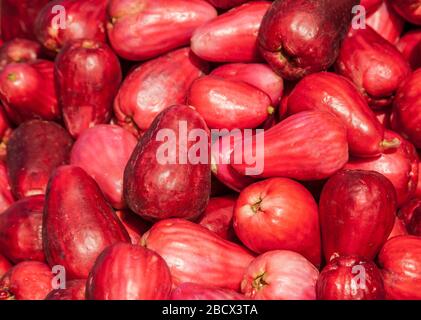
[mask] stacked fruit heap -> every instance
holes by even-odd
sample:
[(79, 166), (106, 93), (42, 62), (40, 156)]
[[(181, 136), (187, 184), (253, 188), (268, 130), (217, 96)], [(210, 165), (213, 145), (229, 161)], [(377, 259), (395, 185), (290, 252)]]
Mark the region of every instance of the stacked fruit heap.
[[(221, 299), (421, 299), (421, 185), (417, 149), (421, 151), (421, 4), (419, 0), (304, 0), (251, 1), (236, 0), (2, 0), (1, 9), (0, 88), (0, 139), (0, 299)], [(211, 139), (216, 129), (228, 134)]]

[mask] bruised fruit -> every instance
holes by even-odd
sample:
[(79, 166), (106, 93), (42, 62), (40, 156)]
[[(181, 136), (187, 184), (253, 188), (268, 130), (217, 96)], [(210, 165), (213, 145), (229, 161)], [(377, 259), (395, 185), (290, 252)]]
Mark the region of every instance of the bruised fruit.
[(98, 126), (85, 130), (75, 142), (71, 152), (70, 163), (83, 169), (97, 182), (108, 202), (116, 209), (121, 209), (125, 207), (123, 199), (123, 177), (125, 167), (137, 143), (137, 139), (129, 132), (119, 126), (111, 125), (98, 125)]
[(25, 63), (12, 63), (7, 65), (0, 74), (0, 99), (8, 116), (16, 125), (32, 119), (55, 120), (61, 118), (61, 112), (58, 105), (56, 91), (54, 81), (54, 65), (51, 61), (43, 60), (37, 60), (37, 61)]
[(110, 20), (107, 26), (109, 39), (114, 50), (119, 56), (125, 59), (134, 61), (147, 60), (188, 44), (195, 29), (217, 16), (216, 10), (204, 0), (111, 0), (108, 7), (108, 12)]
[(346, 256), (344, 257), (338, 257), (329, 262), (323, 269), (317, 282), (317, 298), (320, 300), (385, 300), (385, 293), (381, 274), (375, 263), (361, 259), (357, 257)]
[[(340, 119), (328, 112), (314, 111), (305, 111), (293, 115), (282, 121), (264, 133), (259, 133), (254, 137), (248, 137), (237, 144), (231, 157), (231, 166), (237, 171), (242, 174), (267, 178), (272, 177), (283, 177), (306, 181), (307, 180), (320, 180), (329, 177), (342, 168), (348, 160), (348, 146), (346, 129)], [(245, 149), (242, 153), (243, 145)]]
[(33, 120), (20, 125), (13, 133), (7, 145), (7, 168), (13, 195), (18, 199), (33, 195), (44, 194), (50, 176), (53, 170), (57, 167), (68, 163), (71, 149), (73, 142), (67, 131), (57, 124), (52, 122)]
[(45, 299), (46, 300), (85, 300), (85, 296), (86, 280), (71, 280), (66, 283), (66, 288), (64, 289), (56, 289), (50, 292)]
[(49, 2), (38, 15), (35, 24), (35, 32), (37, 39), (51, 55), (54, 55), (62, 49), (66, 44), (78, 39), (87, 39), (104, 42), (106, 41), (106, 30), (105, 26), (106, 20), (106, 12), (107, 0), (55, 0)]
[(171, 300), (246, 300), (247, 298), (243, 295), (235, 291), (231, 290), (208, 286), (191, 283), (183, 283), (172, 291)]
[(318, 212), (317, 204), (310, 192), (301, 185), (293, 180), (282, 178), (273, 178), (253, 184), (242, 191), (236, 203), (234, 214), (234, 229), (240, 240), (250, 249), (258, 253), (262, 253), (273, 250), (291, 250), (301, 254), (316, 265), (320, 265), (321, 259), (321, 245)]
[(59, 102), (63, 112), (63, 116), (66, 127), (72, 136), (78, 136), (83, 130), (99, 124), (110, 122), (111, 117), (113, 101), (118, 91), (122, 77), (121, 67), (118, 59), (114, 53), (106, 44), (90, 40), (77, 40), (64, 47), (56, 59), (55, 66), (55, 72)]
[(193, 82), (188, 94), (187, 103), (195, 108), (203, 117), (210, 128), (215, 129), (237, 129), (255, 128), (264, 122), (274, 110), (270, 97), (265, 93), (258, 89), (244, 82), (230, 80), (213, 76), (206, 76), (200, 78)]
[(37, 60), (41, 54), (41, 46), (37, 42), (26, 39), (16, 38), (8, 42), (7, 42), (0, 47), (0, 71), (8, 64), (13, 63), (32, 62)]
[(196, 57), (189, 48), (183, 48), (167, 54), (163, 56), (145, 63), (136, 68), (126, 77), (119, 90), (114, 102), (114, 111), (119, 125), (131, 125), (140, 130), (147, 130), (157, 115), (165, 109), (173, 105), (185, 103), (188, 91), (193, 81), (205, 74), (208, 68), (207, 64)]
[(317, 268), (301, 255), (293, 251), (281, 250), (268, 252), (258, 257), (251, 262), (246, 271), (241, 286), (241, 292), (249, 298), (256, 300), (316, 300), (316, 294), (315, 288), (317, 279), (319, 275)]
[(344, 255), (357, 256), (371, 261), (377, 254), (387, 239), (394, 225), (396, 209), (396, 193), (392, 184), (386, 177), (374, 171), (352, 170), (343, 170), (334, 175), (325, 185), (322, 192), (319, 207), (323, 248), (325, 257), (328, 262), (334, 257)]
[(119, 243), (105, 249), (98, 258), (90, 273), (86, 287), (86, 298), (90, 300), (165, 300), (170, 297), (172, 284), (170, 271), (164, 260), (156, 253), (141, 246)]
[(0, 300), (44, 300), (48, 293), (53, 289), (52, 286), (53, 275), (49, 266), (44, 263), (37, 261), (25, 261), (16, 265), (8, 271), (0, 281)]
[(263, 18), (270, 6), (270, 2), (266, 1), (253, 1), (234, 8), (229, 11), (224, 13), (196, 29), (191, 40), (191, 48), (198, 56), (207, 61), (220, 62), (253, 62), (261, 60), (258, 48), (257, 39), (258, 32)]
[(263, 19), (259, 34), (259, 44), (262, 55), (275, 71), (284, 78), (290, 80), (298, 79), (308, 74), (328, 69), (335, 61), (339, 53), (341, 43), (347, 32), (351, 22), (353, 7), (359, 4), (359, 0), (321, 0), (317, 1), (301, 0), (275, 0)]
[(98, 255), (107, 247), (118, 242), (130, 242), (129, 235), (112, 209), (105, 200), (100, 189), (96, 183), (83, 169), (73, 166), (62, 166), (55, 171), (49, 181), (44, 211), (43, 232), (43, 241), (45, 254), (48, 262), (51, 266), (60, 265), (66, 269), (66, 275), (69, 280), (76, 279), (86, 279)]
[(223, 239), (218, 236), (204, 227), (188, 221), (180, 219), (168, 219), (156, 223), (143, 237), (142, 242), (144, 246), (156, 252), (163, 257), (170, 269), (174, 286), (178, 286), (182, 283), (189, 282), (196, 283), (200, 285), (213, 286), (226, 289), (239, 290), (242, 277), (249, 263), (253, 260), (253, 256), (244, 248), (236, 244)]
[(125, 169), (123, 190), (125, 200), (130, 209), (142, 217), (150, 220), (171, 218), (175, 217), (190, 219), (197, 218), (205, 209), (209, 198), (211, 183), (210, 159), (208, 153), (210, 140), (209, 131), (202, 117), (190, 107), (182, 105), (177, 105), (164, 110), (154, 121), (151, 126), (139, 141)]
[(42, 239), (42, 224), (44, 204), (44, 195), (39, 195), (22, 199), (16, 202), (0, 215), (0, 252), (11, 261), (15, 263), (28, 260), (45, 261)]

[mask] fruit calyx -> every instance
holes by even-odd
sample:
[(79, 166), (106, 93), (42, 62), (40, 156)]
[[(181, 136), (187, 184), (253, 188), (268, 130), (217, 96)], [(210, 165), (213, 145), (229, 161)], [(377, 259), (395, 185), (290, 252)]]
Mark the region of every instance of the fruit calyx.
[(259, 291), (260, 290), (264, 287), (269, 284), (269, 283), (265, 281), (265, 277), (266, 273), (264, 272), (260, 274), (255, 278), (254, 279), (252, 283), (253, 288)]
[(251, 205), (250, 205), (253, 212), (256, 213), (260, 212), (261, 210), (261, 205), (263, 201), (264, 200), (260, 197), (258, 201)]
[(394, 149), (399, 147), (401, 145), (401, 141), (397, 138), (395, 138), (391, 140), (384, 140), (380, 143), (382, 150)]

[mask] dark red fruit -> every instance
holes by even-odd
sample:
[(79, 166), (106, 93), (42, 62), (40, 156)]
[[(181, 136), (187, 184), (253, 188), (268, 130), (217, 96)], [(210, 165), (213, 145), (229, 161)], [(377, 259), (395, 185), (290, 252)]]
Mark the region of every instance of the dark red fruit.
[(8, 177), (7, 172), (6, 164), (2, 161), (0, 161), (0, 215), (13, 204), (14, 200), (13, 196), (11, 192), (11, 189)]
[(85, 296), (86, 280), (72, 280), (67, 282), (66, 283), (66, 288), (64, 289), (56, 289), (50, 292), (45, 299), (46, 300), (85, 300)]
[(418, 197), (413, 199), (405, 204), (402, 208), (400, 208), (398, 216), (404, 221), (407, 230), (409, 234), (417, 236), (421, 236), (421, 198)]

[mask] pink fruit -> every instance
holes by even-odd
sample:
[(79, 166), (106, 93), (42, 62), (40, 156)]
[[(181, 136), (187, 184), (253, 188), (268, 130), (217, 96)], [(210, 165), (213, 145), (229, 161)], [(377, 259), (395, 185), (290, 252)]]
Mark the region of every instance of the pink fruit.
[(75, 142), (71, 152), (70, 163), (83, 169), (98, 183), (106, 199), (114, 208), (121, 209), (125, 207), (123, 196), (123, 177), (125, 167), (137, 143), (137, 139), (132, 134), (120, 127), (113, 125), (99, 125), (95, 127), (85, 130)]
[(142, 241), (144, 246), (156, 252), (163, 257), (170, 269), (173, 280), (173, 285), (176, 286), (186, 282), (192, 282), (200, 285), (211, 286), (234, 290), (239, 290), (242, 277), (249, 263), (253, 260), (253, 256), (241, 246), (223, 239), (218, 236), (204, 227), (182, 219), (168, 219), (157, 223), (143, 236)]
[(85, 294), (86, 280), (71, 280), (66, 283), (66, 288), (64, 289), (56, 289), (50, 292), (45, 299), (46, 300), (85, 300)]
[(25, 198), (16, 202), (0, 215), (0, 252), (11, 261), (15, 263), (27, 260), (34, 260), (44, 262), (45, 259), (42, 242), (42, 224), (44, 205), (44, 195), (36, 196)]
[(66, 269), (66, 276), (70, 279), (86, 279), (98, 255), (107, 247), (118, 242), (130, 242), (129, 235), (112, 209), (106, 202), (96, 182), (86, 173), (81, 168), (73, 166), (62, 166), (53, 173), (49, 182), (45, 205), (43, 227), (43, 240), (45, 255), (50, 266), (61, 265)]
[(210, 21), (196, 29), (191, 40), (191, 47), (194, 53), (203, 59), (208, 61), (221, 62), (254, 62), (260, 60), (257, 42), (257, 36), (263, 18), (270, 6), (269, 1), (253, 1), (234, 8)]
[(8, 64), (12, 63), (33, 62), (39, 58), (41, 54), (41, 46), (37, 42), (26, 39), (16, 38), (2, 45), (0, 49), (0, 71)]
[(232, 64), (226, 64), (214, 69), (211, 73), (211, 75), (231, 80), (242, 81), (256, 87), (267, 94), (271, 98), (273, 106), (278, 106), (280, 102), (283, 92), (283, 79), (273, 72), (270, 67), (264, 64), (253, 63), (249, 64), (237, 63)]
[(232, 290), (224, 289), (191, 283), (183, 283), (172, 291), (171, 300), (182, 300), (184, 301), (189, 300), (246, 300), (246, 297), (241, 294), (237, 292)]
[(207, 64), (198, 59), (187, 47), (167, 54), (163, 56), (145, 63), (134, 69), (125, 79), (119, 90), (114, 102), (114, 111), (117, 118), (117, 122), (121, 125), (133, 125), (136, 129), (147, 130), (157, 115), (165, 109), (173, 105), (185, 103), (188, 91), (193, 81), (205, 74), (208, 68)]
[(64, 47), (56, 59), (55, 66), (55, 72), (60, 105), (63, 112), (63, 116), (66, 127), (73, 137), (77, 137), (83, 130), (99, 124), (110, 122), (111, 117), (113, 101), (118, 91), (122, 77), (120, 64), (118, 59), (111, 49), (105, 44), (91, 40), (79, 40), (70, 43)]
[(316, 300), (316, 283), (319, 273), (315, 266), (299, 254), (291, 251), (281, 250), (268, 252), (258, 257), (252, 261), (248, 267), (243, 279), (241, 286), (241, 291), (249, 298), (260, 300)]
[(59, 166), (68, 163), (71, 149), (73, 142), (67, 131), (57, 124), (52, 122), (33, 120), (20, 125), (13, 133), (7, 145), (7, 169), (10, 180), (11, 189), (14, 196), (18, 199), (33, 195), (45, 194), (46, 187), (50, 176), (54, 169)]
[(9, 118), (16, 124), (33, 119), (56, 120), (61, 117), (60, 111), (57, 100), (56, 92), (54, 84), (54, 64), (46, 60), (37, 60), (37, 61), (25, 63), (12, 63), (6, 66), (0, 74), (0, 98), (2, 103)]
[(98, 258), (90, 273), (86, 286), (86, 298), (92, 300), (164, 300), (170, 298), (172, 283), (170, 271), (164, 260), (156, 253), (143, 247), (124, 243), (119, 243), (105, 249)]
[(151, 59), (172, 50), (189, 44), (190, 39), (195, 29), (217, 16), (217, 11), (204, 0), (111, 0), (108, 7), (108, 12), (110, 20), (107, 26), (109, 39), (114, 50), (118, 55), (125, 59), (138, 61)]
[[(35, 32), (37, 39), (52, 56), (58, 53), (64, 46), (74, 40), (85, 39), (104, 42), (106, 41), (106, 30), (105, 26), (106, 20), (106, 12), (107, 0), (86, 0), (82, 1), (76, 0), (54, 0), (45, 5), (39, 14), (35, 22)], [(61, 6), (58, 10), (56, 6)]]
[(291, 250), (301, 254), (316, 265), (320, 265), (321, 259), (321, 244), (317, 204), (310, 192), (301, 185), (293, 180), (281, 178), (274, 178), (252, 184), (241, 192), (236, 204), (234, 214), (234, 229), (240, 240), (250, 249), (258, 253), (262, 253), (273, 250)]

